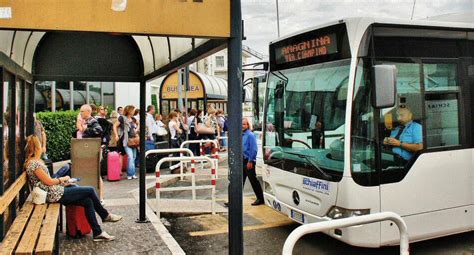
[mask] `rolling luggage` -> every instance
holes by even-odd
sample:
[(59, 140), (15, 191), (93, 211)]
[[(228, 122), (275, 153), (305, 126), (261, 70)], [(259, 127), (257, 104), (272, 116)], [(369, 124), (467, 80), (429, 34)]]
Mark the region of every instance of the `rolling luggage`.
[(127, 154), (124, 154), (122, 158), (122, 162), (121, 167), (122, 172), (126, 172), (128, 167), (128, 158)]
[(85, 210), (83, 206), (69, 205), (66, 208), (66, 223), (67, 235), (74, 238), (78, 238), (82, 237), (87, 234), (91, 233), (92, 229), (88, 222), (85, 214)]
[(119, 181), (121, 177), (121, 171), (120, 156), (118, 152), (109, 152), (107, 156), (107, 168), (108, 166), (107, 173), (107, 177), (108, 181)]

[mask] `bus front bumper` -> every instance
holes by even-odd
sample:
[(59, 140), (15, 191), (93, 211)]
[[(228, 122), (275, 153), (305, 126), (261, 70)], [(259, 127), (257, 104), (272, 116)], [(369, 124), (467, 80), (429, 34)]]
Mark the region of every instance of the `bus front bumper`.
[[(338, 229), (334, 229), (322, 232), (345, 243), (355, 246), (364, 247), (371, 247), (375, 248), (380, 247), (380, 223), (371, 223), (373, 224), (362, 225)], [(280, 201), (273, 195), (264, 192), (265, 204), (270, 207), (286, 216), (297, 223), (304, 224), (328, 221), (332, 220), (332, 218), (326, 216), (322, 217), (310, 214), (310, 213), (302, 211)]]

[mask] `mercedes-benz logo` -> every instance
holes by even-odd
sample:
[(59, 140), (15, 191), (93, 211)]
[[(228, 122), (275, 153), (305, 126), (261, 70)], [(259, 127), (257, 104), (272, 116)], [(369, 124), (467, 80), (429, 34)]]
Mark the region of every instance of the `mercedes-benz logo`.
[(300, 201), (300, 199), (299, 195), (297, 191), (293, 191), (292, 195), (293, 197), (293, 202), (297, 205), (299, 205)]

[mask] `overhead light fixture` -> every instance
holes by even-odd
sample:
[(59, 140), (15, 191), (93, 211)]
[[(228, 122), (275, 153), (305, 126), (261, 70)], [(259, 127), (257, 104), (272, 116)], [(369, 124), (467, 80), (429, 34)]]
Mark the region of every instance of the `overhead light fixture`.
[(127, 0), (112, 0), (111, 10), (112, 8), (112, 10), (117, 12), (121, 12), (125, 11), (127, 4)]

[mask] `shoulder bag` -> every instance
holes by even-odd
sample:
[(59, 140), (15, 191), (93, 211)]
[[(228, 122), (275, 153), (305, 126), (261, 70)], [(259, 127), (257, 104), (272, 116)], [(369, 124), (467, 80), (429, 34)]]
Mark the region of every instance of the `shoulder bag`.
[(196, 127), (196, 131), (198, 134), (202, 134), (207, 135), (215, 134), (215, 129), (211, 127), (209, 127), (202, 123), (198, 123)]

